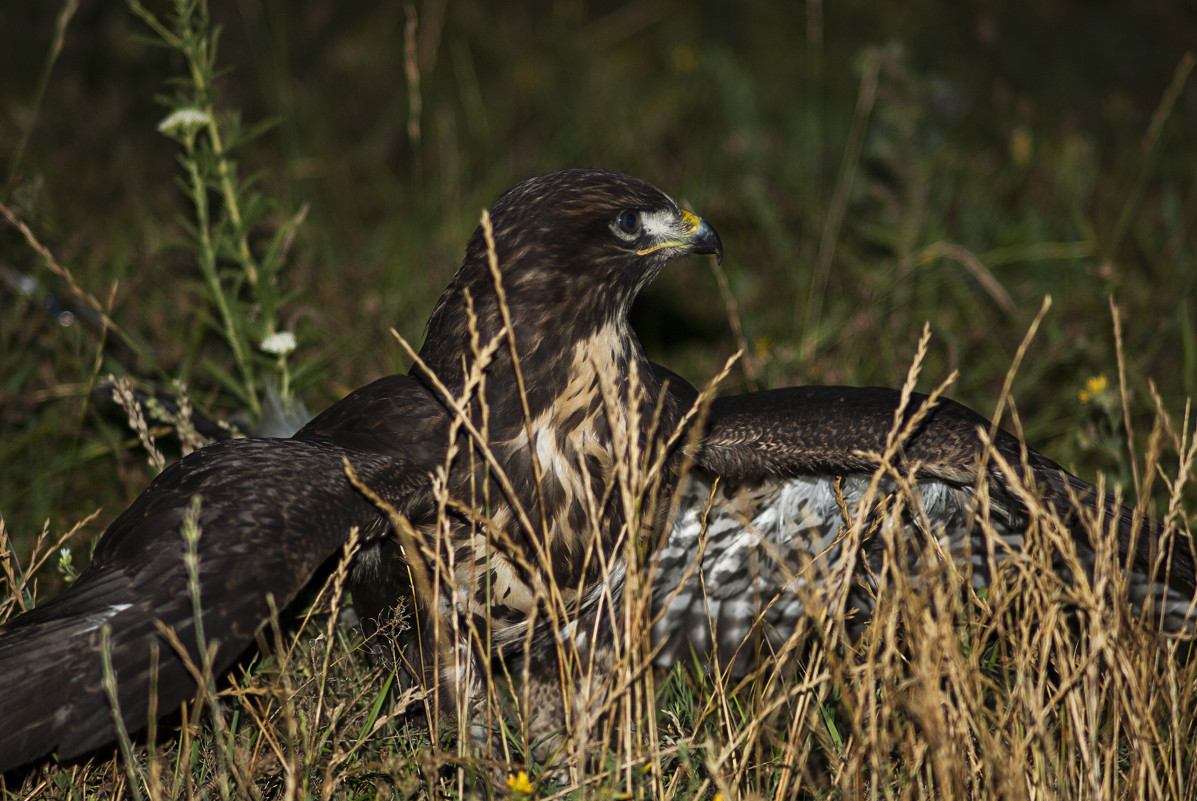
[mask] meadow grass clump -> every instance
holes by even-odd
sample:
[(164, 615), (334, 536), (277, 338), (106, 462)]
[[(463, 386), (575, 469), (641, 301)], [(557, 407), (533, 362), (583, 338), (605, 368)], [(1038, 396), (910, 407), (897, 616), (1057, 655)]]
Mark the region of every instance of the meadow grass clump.
[[(902, 799), (979, 798), (1190, 798), (1194, 795), (1192, 725), (1197, 716), (1197, 669), (1190, 638), (1160, 633), (1150, 613), (1135, 611), (1114, 536), (1099, 520), (1087, 521), (1084, 536), (1098, 554), (1091, 575), (1081, 568), (1075, 533), (1053, 510), (1031, 501), (1025, 546), (1014, 550), (994, 531), (996, 569), (983, 586), (932, 538), (913, 537), (907, 512), (918, 491), (899, 476), (897, 490), (844, 512), (845, 554), (806, 590), (806, 614), (778, 645), (745, 644), (759, 650), (746, 669), (696, 661), (655, 670), (649, 659), (650, 580), (624, 584), (623, 614), (646, 625), (627, 627), (607, 692), (594, 716), (569, 724), (581, 741), (543, 762), (527, 762), (532, 745), (519, 722), (520, 679), (496, 662), (482, 679), (490, 723), (505, 733), (499, 752), (481, 750), (469, 727), (435, 716), (429, 729), (418, 721), (431, 696), (416, 687), (399, 693), (392, 677), (370, 668), (357, 628), (347, 624), (344, 578), (357, 543), (348, 543), (337, 568), (306, 605), (275, 615), (260, 635), (257, 649), (223, 681), (202, 664), (192, 666), (203, 692), (181, 713), (81, 765), (36, 768), (7, 793), (67, 799), (106, 788), (144, 798), (255, 797), (472, 797), (506, 785), (511, 797), (754, 798), (819, 798), (836, 795)], [(876, 609), (864, 620), (844, 603), (848, 587), (864, 578), (854, 556), (865, 540), (880, 539), (886, 558), (868, 574)], [(653, 463), (631, 448), (622, 481), (630, 499), (653, 488)], [(564, 688), (568, 699), (587, 669), (566, 646)], [(628, 550), (632, 577), (651, 570), (651, 557)], [(1182, 468), (1174, 489), (1191, 479), (1195, 449), (1190, 438)], [(32, 559), (46, 561), (54, 546), (46, 544)], [(876, 477), (896, 475), (883, 461)], [(1060, 563), (1079, 567), (1062, 575)]]

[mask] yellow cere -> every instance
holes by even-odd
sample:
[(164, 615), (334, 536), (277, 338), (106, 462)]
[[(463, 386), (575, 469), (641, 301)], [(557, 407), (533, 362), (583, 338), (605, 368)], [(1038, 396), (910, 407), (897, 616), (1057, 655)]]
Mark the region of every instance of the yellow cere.
[[(688, 237), (694, 235), (698, 230), (702, 224), (702, 220), (699, 216), (688, 210), (682, 209), (680, 212), (683, 222), (686, 227), (685, 235)], [(662, 249), (683, 246), (687, 243), (685, 239), (674, 240), (664, 241), (647, 248), (636, 250), (637, 255), (644, 256)]]

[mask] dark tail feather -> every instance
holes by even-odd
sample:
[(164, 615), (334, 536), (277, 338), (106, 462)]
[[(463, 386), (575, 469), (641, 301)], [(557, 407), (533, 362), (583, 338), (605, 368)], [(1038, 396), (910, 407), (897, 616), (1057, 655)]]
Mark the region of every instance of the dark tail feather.
[[(112, 700), (104, 685), (103, 647), (107, 628), (107, 648), (116, 685), (116, 702), (124, 727), (132, 733), (146, 728), (152, 688), (156, 689), (159, 714), (171, 710), (195, 694), (196, 687), (182, 660), (140, 606), (119, 599), (127, 585), (122, 573), (115, 571), (91, 575), (86, 586), (77, 586), (64, 597), (38, 607), (0, 630), (0, 764), (0, 774), (55, 751), (63, 759), (74, 758), (116, 740)], [(182, 642), (195, 641), (189, 625), (177, 632)], [(157, 643), (158, 656), (154, 659), (148, 643)]]
[[(177, 599), (177, 605), (131, 600), (124, 574), (113, 571), (92, 574), (90, 586), (76, 586), (66, 595), (38, 607), (0, 629), (0, 774), (53, 753), (65, 761), (118, 742), (115, 709), (127, 734), (135, 735), (147, 728), (151, 718), (160, 718), (196, 696), (198, 689), (193, 672), (203, 665), (187, 597)], [(219, 618), (243, 616), (257, 600), (252, 596), (228, 599), (227, 605), (203, 612), (204, 628), (219, 629)], [(208, 638), (218, 644), (211, 675), (221, 676), (245, 648), (237, 638)], [(161, 619), (169, 620), (177, 646), (163, 633)], [(106, 679), (115, 685), (115, 700), (105, 685)], [(111, 664), (110, 673), (104, 666), (105, 651)]]
[[(345, 480), (344, 449), (296, 440), (236, 439), (210, 445), (169, 466), (109, 528), (95, 550), (91, 566), (64, 595), (39, 606), (0, 627), (0, 773), (55, 751), (64, 760), (116, 741), (115, 707), (130, 735), (147, 727), (153, 694), (157, 717), (169, 713), (196, 694), (197, 686), (188, 664), (201, 665), (194, 606), (201, 603), (204, 640), (218, 645), (211, 672), (218, 677), (244, 652), (276, 603), (280, 609), (290, 603), (324, 561), (340, 549), (354, 529), (361, 531), (384, 524), (377, 509)], [(401, 497), (406, 482), (418, 480), (395, 459), (357, 455), (354, 460), (355, 473), (387, 498)], [(115, 704), (104, 686), (104, 630), (116, 688)], [(186, 652), (181, 655), (159, 626), (169, 626)], [(198, 509), (193, 536), (188, 521), (192, 509)]]
[[(5, 722), (0, 729), (0, 773), (32, 761), (58, 748), (69, 739), (68, 729), (75, 726), (80, 713), (73, 701), (97, 677), (90, 675), (84, 654), (76, 645), (79, 623), (73, 619), (6, 632), (0, 640), (0, 671), (6, 688), (0, 696), (0, 717)], [(62, 704), (48, 704), (47, 699), (61, 698)]]

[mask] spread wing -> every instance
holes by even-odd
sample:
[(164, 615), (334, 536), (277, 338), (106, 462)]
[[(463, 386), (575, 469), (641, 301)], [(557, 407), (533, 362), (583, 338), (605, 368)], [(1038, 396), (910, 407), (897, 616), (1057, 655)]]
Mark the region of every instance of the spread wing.
[[(156, 685), (158, 714), (170, 713), (197, 691), (183, 658), (159, 631), (159, 623), (174, 630), (193, 664), (201, 664), (194, 596), (197, 588), (203, 638), (217, 647), (213, 668), (218, 677), (245, 649), (274, 607), (283, 609), (357, 528), (365, 540), (379, 536), (388, 526), (379, 509), (354, 488), (345, 472), (345, 458), (362, 481), (402, 511), (411, 511), (427, 481), (426, 442), (438, 428), (441, 413), (425, 391), (408, 378), (363, 388), (368, 401), (347, 413), (337, 403), (293, 439), (239, 439), (212, 444), (170, 465), (106, 531), (87, 570), (67, 593), (0, 626), (0, 772), (52, 752), (68, 759), (116, 740), (111, 705), (103, 689), (101, 646), (106, 628), (121, 717), (131, 732), (146, 727), (151, 688)], [(395, 416), (385, 425), (410, 427), (410, 436), (389, 439), (390, 448), (371, 448), (371, 426), (361, 414), (386, 406)], [(198, 581), (189, 584), (187, 529), (197, 531)]]
[[(805, 387), (753, 393), (714, 400), (692, 457), (695, 466), (682, 493), (672, 532), (660, 555), (655, 598), (667, 598), (698, 554), (701, 533), (707, 540), (700, 570), (694, 570), (655, 624), (655, 639), (663, 645), (659, 663), (684, 658), (691, 647), (703, 654), (714, 644), (725, 662), (755, 629), (783, 638), (797, 623), (810, 592), (833, 575), (830, 568), (844, 556), (839, 536), (848, 526), (870, 484), (895, 423), (901, 401), (899, 391), (879, 388)], [(1018, 547), (1026, 522), (1025, 492), (1014, 484), (1025, 483), (1072, 528), (1080, 551), (1092, 553), (1079, 520), (1100, 511), (1117, 525), (1120, 552), (1133, 563), (1132, 594), (1141, 602), (1148, 594), (1161, 601), (1165, 627), (1178, 630), (1191, 623), (1195, 567), (1191, 542), (1183, 537), (1162, 541), (1163, 528), (1067, 472), (1005, 431), (997, 430), (992, 449), (1017, 473), (1013, 479), (984, 454), (980, 431), (992, 428), (988, 420), (954, 401), (939, 398), (901, 442), (892, 464), (904, 475), (914, 470), (915, 479), (904, 499), (909, 530), (933, 536), (942, 550), (973, 564), (974, 583), (984, 583), (991, 554), (1006, 550), (992, 535)], [(873, 602), (867, 574), (880, 568), (882, 543), (865, 541), (847, 597), (850, 605), (866, 612)], [(869, 496), (876, 501), (891, 496), (899, 482), (885, 477)], [(914, 394), (903, 411), (903, 423), (919, 413), (927, 397)], [(1170, 572), (1166, 582), (1155, 580), (1160, 553)], [(979, 510), (975, 489), (985, 484), (988, 507)], [(915, 542), (910, 549), (913, 568), (922, 546)], [(673, 376), (675, 392), (693, 393)], [(975, 522), (982, 513), (989, 523), (983, 528)]]

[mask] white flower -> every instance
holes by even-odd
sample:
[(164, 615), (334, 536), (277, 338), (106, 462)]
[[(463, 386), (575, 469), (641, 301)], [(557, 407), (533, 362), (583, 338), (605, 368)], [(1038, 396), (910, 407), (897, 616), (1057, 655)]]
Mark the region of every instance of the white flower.
[(297, 342), (294, 334), (288, 331), (281, 331), (270, 335), (264, 338), (259, 347), (263, 352), (281, 357), (289, 354), (295, 350), (297, 346)]
[(169, 136), (190, 135), (197, 129), (211, 122), (211, 116), (206, 112), (197, 108), (181, 108), (174, 111), (161, 121), (157, 127), (158, 131)]

